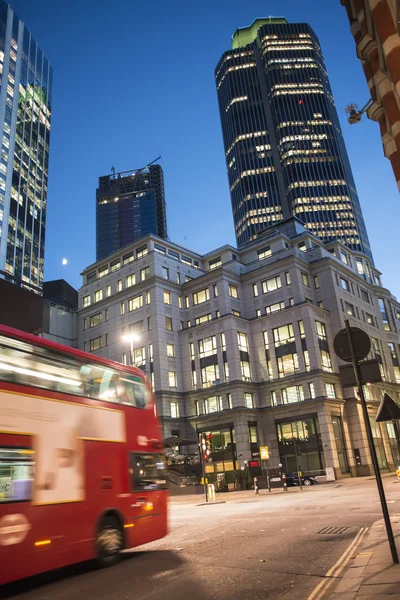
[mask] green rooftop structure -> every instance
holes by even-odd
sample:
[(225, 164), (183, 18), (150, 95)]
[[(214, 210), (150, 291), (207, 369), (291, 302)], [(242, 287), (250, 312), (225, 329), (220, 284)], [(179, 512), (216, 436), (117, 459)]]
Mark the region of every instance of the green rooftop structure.
[(259, 18), (255, 19), (251, 25), (247, 27), (239, 28), (236, 30), (232, 37), (232, 49), (234, 50), (238, 48), (246, 46), (252, 44), (256, 40), (258, 32), (261, 27), (266, 24), (286, 24), (289, 22), (283, 17), (270, 17), (266, 18)]

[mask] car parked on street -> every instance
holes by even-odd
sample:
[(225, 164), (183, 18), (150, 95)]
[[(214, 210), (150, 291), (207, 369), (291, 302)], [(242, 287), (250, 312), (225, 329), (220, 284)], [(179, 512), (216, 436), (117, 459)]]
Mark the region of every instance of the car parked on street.
[[(297, 473), (286, 473), (286, 478), (287, 486), (289, 487), (294, 486), (298, 486), (300, 485), (300, 481), (299, 477)], [(318, 482), (316, 478), (312, 476), (305, 475), (301, 477), (301, 481), (302, 485), (307, 486), (316, 485)]]

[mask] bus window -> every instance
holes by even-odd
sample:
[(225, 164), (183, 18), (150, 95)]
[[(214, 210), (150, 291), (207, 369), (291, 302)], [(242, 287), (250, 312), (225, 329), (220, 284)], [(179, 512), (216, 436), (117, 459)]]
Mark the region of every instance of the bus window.
[(22, 385), (28, 385), (67, 393), (80, 394), (79, 365), (74, 361), (63, 358), (50, 351), (36, 348), (27, 343), (0, 336), (0, 380), (9, 381)]
[(130, 453), (130, 471), (132, 478), (131, 485), (131, 489), (135, 491), (147, 490), (166, 489), (167, 487), (166, 476), (166, 470), (165, 457), (160, 454), (142, 454)]
[(124, 373), (122, 377), (121, 376), (117, 385), (119, 390), (118, 394), (121, 401), (122, 402), (138, 408), (145, 408), (147, 405), (149, 400), (147, 387), (142, 379), (133, 375), (129, 375)]
[(34, 451), (26, 448), (20, 448), (0, 447), (0, 503), (9, 502), (17, 502), (28, 501), (32, 499), (32, 493), (35, 463), (34, 458)]

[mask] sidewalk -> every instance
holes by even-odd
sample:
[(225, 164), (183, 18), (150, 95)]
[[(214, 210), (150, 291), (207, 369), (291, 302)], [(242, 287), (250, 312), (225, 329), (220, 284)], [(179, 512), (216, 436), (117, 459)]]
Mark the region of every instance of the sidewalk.
[[(353, 556), (348, 568), (334, 592), (329, 596), (330, 600), (378, 600), (382, 599), (395, 600), (400, 600), (400, 564), (393, 565), (391, 554), (383, 519), (373, 524), (362, 544), (358, 549), (357, 554)], [(397, 549), (400, 557), (400, 514), (391, 516), (391, 521), (396, 542)]]

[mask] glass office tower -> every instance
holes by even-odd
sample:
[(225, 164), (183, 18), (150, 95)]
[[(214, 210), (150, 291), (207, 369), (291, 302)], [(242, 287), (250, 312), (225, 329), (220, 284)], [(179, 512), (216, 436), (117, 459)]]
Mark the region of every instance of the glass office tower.
[(148, 234), (152, 233), (162, 238), (167, 239), (166, 207), (165, 202), (163, 170), (160, 165), (153, 165), (143, 169), (108, 175), (99, 178), (99, 186), (96, 192), (96, 260), (100, 260), (127, 245)]
[(45, 229), (48, 177), (51, 107), (52, 71), (48, 61), (22, 22), (8, 5), (0, 0), (0, 132), (2, 136), (0, 167), (0, 277), (38, 293), (42, 292), (44, 264)]
[(259, 18), (249, 27), (237, 30), (232, 37), (232, 50), (225, 52), (218, 64), (215, 73), (217, 90), (237, 243), (239, 247), (256, 238), (259, 231), (293, 215), (299, 218), (310, 231), (324, 241), (339, 239), (349, 247), (371, 256), (370, 246), (319, 42), (309, 24), (290, 24), (283, 18)]

